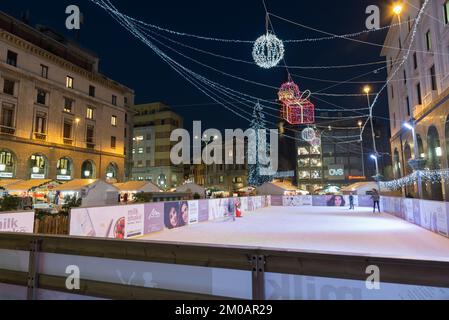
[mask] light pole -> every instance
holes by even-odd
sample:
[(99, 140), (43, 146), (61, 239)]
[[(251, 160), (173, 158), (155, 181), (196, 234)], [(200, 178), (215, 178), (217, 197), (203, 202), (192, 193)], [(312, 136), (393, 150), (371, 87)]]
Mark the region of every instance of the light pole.
[(377, 171), (376, 180), (379, 192), (380, 194), (381, 190), (380, 182), (379, 167), (378, 158), (379, 158), (378, 154), (374, 155), (373, 153), (370, 157), (375, 161), (376, 173)]
[(377, 150), (376, 139), (374, 128), (373, 119), (373, 108), (371, 107), (370, 98), (371, 87), (367, 85), (363, 88), (363, 90), (366, 95), (368, 105), (369, 109), (369, 115), (371, 127), (372, 134), (372, 138), (374, 153), (375, 154), (371, 156), (371, 158), (375, 157), (376, 159), (376, 176), (375, 178), (378, 184), (379, 190), (380, 193), (380, 174), (378, 162), (379, 154)]
[(419, 150), (417, 135), (416, 130), (416, 121), (412, 118), (411, 123), (406, 123), (405, 122), (403, 126), (407, 129), (412, 131), (414, 147), (414, 159), (411, 161), (409, 163), (417, 174), (417, 176), (418, 182), (417, 180), (418, 188), (418, 195), (421, 200), (423, 197), (422, 183), (421, 170), (424, 165), (425, 160), (420, 157)]
[(76, 118), (75, 121), (75, 125), (74, 140), (74, 148), (76, 148), (77, 136), (78, 127), (81, 120), (80, 118)]
[(362, 134), (363, 134), (362, 130), (363, 122), (360, 120), (358, 123), (358, 125), (360, 129), (361, 136), (360, 141), (361, 150), (362, 164), (362, 176), (365, 177), (366, 177), (365, 172), (364, 152), (363, 145), (363, 138)]

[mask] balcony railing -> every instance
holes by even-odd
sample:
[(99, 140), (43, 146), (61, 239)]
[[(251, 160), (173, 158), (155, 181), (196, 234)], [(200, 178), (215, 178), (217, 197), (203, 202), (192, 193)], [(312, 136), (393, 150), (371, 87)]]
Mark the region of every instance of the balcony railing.
[(43, 133), (41, 133), (35, 132), (34, 134), (34, 138), (37, 140), (46, 141), (47, 139), (47, 134)]
[(86, 148), (89, 149), (95, 149), (96, 144), (95, 143), (94, 141), (86, 141)]
[(65, 138), (64, 137), (63, 141), (65, 145), (68, 145), (73, 146), (73, 139)]
[(15, 128), (6, 126), (0, 125), (0, 132), (1, 134), (14, 135), (16, 130)]

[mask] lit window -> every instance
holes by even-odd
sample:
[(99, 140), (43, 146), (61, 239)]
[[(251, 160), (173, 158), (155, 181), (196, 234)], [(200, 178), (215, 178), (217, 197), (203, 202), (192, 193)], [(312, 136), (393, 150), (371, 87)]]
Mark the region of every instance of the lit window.
[(144, 148), (138, 148), (138, 152), (139, 154), (143, 154), (144, 152)]
[(426, 45), (427, 51), (431, 51), (432, 49), (432, 39), (430, 31), (431, 30), (427, 31), (426, 36)]
[(309, 152), (307, 148), (305, 147), (300, 147), (302, 148), (298, 148), (298, 155), (309, 155)]
[(134, 155), (136, 152), (136, 151), (133, 147), (132, 152)]
[(111, 118), (111, 125), (115, 127), (117, 126), (117, 116), (114, 116), (114, 114)]
[(42, 65), (41, 66), (41, 77), (46, 78), (44, 79), (48, 79), (48, 74), (49, 70), (48, 66)]
[(135, 138), (137, 142), (138, 141), (143, 141), (144, 139), (144, 137), (143, 136), (139, 136)]
[(73, 109), (73, 100), (72, 100), (68, 98), (64, 98), (64, 112), (71, 113), (72, 113)]
[(66, 78), (66, 87), (72, 89), (73, 89), (73, 83), (74, 79), (72, 77), (68, 76)]
[(94, 119), (94, 109), (91, 107), (87, 107), (86, 118), (88, 119), (92, 119), (90, 120)]

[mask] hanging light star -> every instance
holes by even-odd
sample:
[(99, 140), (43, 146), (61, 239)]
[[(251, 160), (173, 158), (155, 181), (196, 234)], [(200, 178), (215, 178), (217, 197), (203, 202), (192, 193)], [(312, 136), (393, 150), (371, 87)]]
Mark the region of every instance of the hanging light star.
[(283, 42), (272, 33), (268, 32), (268, 33), (260, 37), (255, 41), (253, 49), (253, 56), (254, 60), (258, 66), (265, 69), (269, 69), (274, 67), (278, 65), (280, 61), (284, 58), (285, 51)]

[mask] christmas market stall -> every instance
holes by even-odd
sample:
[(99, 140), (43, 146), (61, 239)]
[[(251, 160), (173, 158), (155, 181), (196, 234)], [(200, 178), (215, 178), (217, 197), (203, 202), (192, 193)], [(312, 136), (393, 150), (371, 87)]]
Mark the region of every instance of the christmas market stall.
[(204, 199), (206, 195), (206, 191), (205, 188), (193, 183), (188, 183), (178, 187), (176, 190), (176, 192), (185, 193), (189, 193), (193, 196), (196, 194), (198, 194), (202, 200), (203, 199)]
[(54, 200), (51, 194), (51, 190), (61, 184), (59, 182), (48, 179), (30, 179), (32, 180), (20, 181), (6, 186), (5, 190), (8, 195), (19, 197), (26, 203), (26, 207), (32, 206), (33, 209), (53, 209)]
[(120, 202), (125, 203), (131, 202), (135, 201), (135, 195), (139, 193), (157, 193), (162, 191), (158, 186), (153, 183), (149, 181), (131, 181), (124, 183), (117, 183), (113, 185), (119, 190), (120, 194)]
[(80, 200), (83, 207), (91, 206), (114, 205), (118, 203), (119, 189), (116, 187), (102, 180), (94, 179), (76, 179), (52, 189), (54, 196), (57, 200), (59, 205), (62, 205), (69, 200)]

